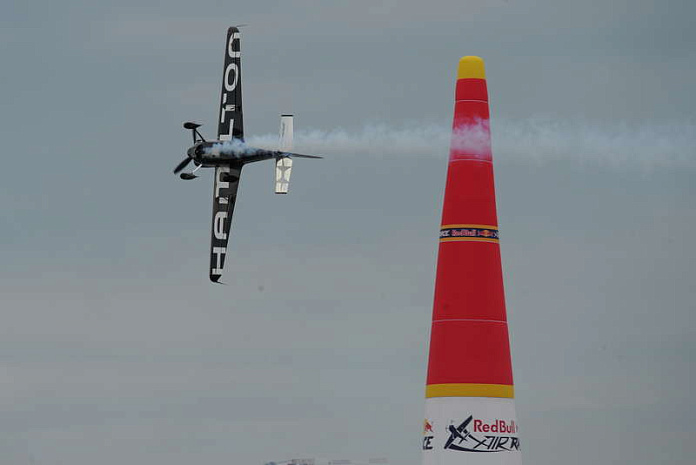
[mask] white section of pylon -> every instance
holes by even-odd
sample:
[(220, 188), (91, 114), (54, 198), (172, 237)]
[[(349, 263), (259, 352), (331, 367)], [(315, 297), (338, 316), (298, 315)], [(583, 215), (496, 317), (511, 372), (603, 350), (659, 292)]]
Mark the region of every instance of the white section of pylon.
[(521, 465), (521, 456), (519, 445), (519, 428), (516, 417), (514, 399), (502, 398), (458, 397), (438, 397), (426, 399), (426, 410), (422, 443), (423, 455), (423, 465)]

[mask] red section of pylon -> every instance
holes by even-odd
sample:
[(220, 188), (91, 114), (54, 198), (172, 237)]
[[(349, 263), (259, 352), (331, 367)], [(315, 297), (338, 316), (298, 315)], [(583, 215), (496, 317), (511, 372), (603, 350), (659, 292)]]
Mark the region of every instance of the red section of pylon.
[(441, 242), (437, 268), (437, 282), (434, 302), (433, 321), (465, 319), (501, 321), (506, 322), (505, 304), (502, 289), (502, 273), (500, 265), (499, 245), (494, 243), (480, 242)]
[[(487, 238), (442, 238), (439, 247), (427, 384), (469, 383), (513, 385), (499, 245), (496, 236), (492, 241)], [(477, 78), (465, 78), (457, 80), (452, 138), (442, 217), (442, 228), (477, 228), (487, 233), (498, 231), (489, 126), (489, 112), (486, 80)]]
[(428, 384), (464, 383), (513, 385), (507, 326), (504, 322), (495, 322), (488, 320), (470, 320), (454, 320), (434, 322), (431, 335), (430, 362), (428, 373)]
[(495, 198), (493, 187), (493, 170), (491, 162), (474, 160), (464, 160), (458, 159), (450, 162), (448, 169), (443, 208), (442, 225), (459, 224), (475, 224), (488, 225), (497, 227), (497, 220)]

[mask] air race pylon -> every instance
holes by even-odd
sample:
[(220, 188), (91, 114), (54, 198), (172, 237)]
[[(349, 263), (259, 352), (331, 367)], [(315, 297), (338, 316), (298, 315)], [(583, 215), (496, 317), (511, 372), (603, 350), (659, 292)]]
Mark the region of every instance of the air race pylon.
[(423, 446), (423, 465), (512, 465), (521, 463), (520, 446), (514, 402), (514, 391), (500, 256), (489, 126), (489, 107), (483, 59), (476, 57), (463, 57), (459, 62), (457, 78), (453, 127), (440, 235), (426, 394)]

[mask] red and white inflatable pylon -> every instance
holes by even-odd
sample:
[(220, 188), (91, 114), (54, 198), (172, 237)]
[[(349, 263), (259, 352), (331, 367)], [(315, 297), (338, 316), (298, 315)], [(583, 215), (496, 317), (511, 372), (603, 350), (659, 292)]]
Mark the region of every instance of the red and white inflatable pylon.
[(426, 409), (422, 447), (424, 465), (467, 465), (474, 464), (509, 465), (521, 463), (520, 446), (514, 402), (514, 392), (500, 254), (489, 125), (489, 107), (484, 64), (482, 58), (469, 56), (461, 58), (458, 68), (453, 127), (440, 236), (426, 393)]

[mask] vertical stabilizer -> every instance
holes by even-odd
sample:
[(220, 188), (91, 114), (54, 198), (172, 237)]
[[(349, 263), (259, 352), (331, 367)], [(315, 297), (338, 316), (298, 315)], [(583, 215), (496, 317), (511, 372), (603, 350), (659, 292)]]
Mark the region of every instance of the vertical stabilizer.
[(281, 115), (280, 127), (279, 142), (279, 150), (283, 152), (291, 152), (293, 148), (293, 115)]
[[(275, 194), (288, 194), (290, 179), (292, 168), (292, 159), (286, 156), (281, 156), (276, 158), (275, 177)], [(293, 147), (293, 115), (282, 115), (280, 124), (279, 147), (279, 151), (284, 152), (291, 152)]]

